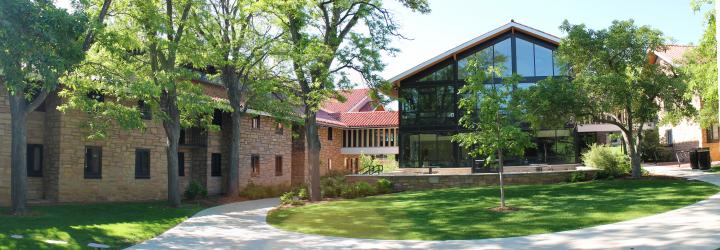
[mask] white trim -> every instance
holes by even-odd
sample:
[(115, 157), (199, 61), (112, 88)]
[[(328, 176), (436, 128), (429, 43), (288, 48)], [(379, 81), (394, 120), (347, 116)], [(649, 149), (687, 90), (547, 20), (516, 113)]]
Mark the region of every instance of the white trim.
[(549, 40), (559, 44), (560, 42), (560, 38), (527, 26), (515, 22), (511, 22), (489, 32), (483, 34), (473, 39), (451, 49), (420, 64), (388, 80), (394, 83), (431, 65), (436, 63), (438, 61), (451, 56), (477, 43), (487, 39), (492, 36), (512, 28), (519, 29), (523, 31)]
[(367, 155), (392, 154), (398, 154), (399, 152), (399, 148), (397, 147), (345, 147), (341, 148), (341, 154), (348, 155), (356, 155), (363, 154)]
[(663, 54), (659, 53), (655, 51), (653, 53), (659, 58), (669, 64), (673, 67), (676, 67), (676, 63), (675, 65), (672, 59), (668, 57)]
[[(350, 108), (348, 112), (355, 112), (361, 107), (365, 105), (365, 104), (370, 101), (365, 101), (370, 98), (368, 96), (364, 96), (363, 99), (362, 99), (352, 107)], [(341, 113), (345, 113), (347, 112), (343, 112)]]

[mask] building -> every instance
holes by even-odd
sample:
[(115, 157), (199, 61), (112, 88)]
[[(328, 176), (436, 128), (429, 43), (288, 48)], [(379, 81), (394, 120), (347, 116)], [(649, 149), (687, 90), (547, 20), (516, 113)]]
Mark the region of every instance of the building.
[[(695, 121), (686, 119), (676, 125), (671, 125), (667, 124), (658, 126), (658, 131), (661, 142), (674, 151), (686, 151), (700, 147), (706, 147), (710, 149), (711, 160), (716, 161), (720, 160), (720, 128), (717, 124), (708, 128), (703, 128)], [(648, 56), (651, 63), (657, 63), (677, 67), (683, 63), (683, 57), (686, 52), (694, 46), (684, 45), (668, 45), (665, 51), (655, 51)], [(703, 105), (698, 96), (694, 96), (691, 103), (698, 109)]]
[[(74, 202), (161, 200), (167, 197), (166, 137), (161, 122), (149, 113), (145, 116), (147, 129), (143, 131), (129, 131), (114, 127), (109, 129), (105, 140), (87, 140), (89, 130), (85, 127), (87, 119), (94, 119), (81, 111), (73, 110), (62, 113), (55, 108), (64, 101), (55, 94), (51, 94), (43, 105), (28, 116), (28, 199), (32, 201)], [(330, 101), (325, 104), (318, 119), (322, 146), (321, 158), (324, 162), (323, 175), (330, 170), (357, 171), (357, 158), (359, 153), (371, 154), (379, 156), (396, 153), (397, 112), (385, 111), (380, 107), (376, 107), (367, 95), (368, 90), (353, 90), (342, 93), (348, 98), (346, 102)], [(302, 184), (305, 180), (304, 141), (293, 137), (293, 131), (303, 131), (297, 126), (287, 128), (265, 113), (251, 110), (243, 119), (243, 133), (241, 137), (240, 172), (240, 184), (244, 186), (251, 183), (263, 186), (286, 186)], [(192, 181), (196, 181), (207, 188), (210, 194), (222, 194), (223, 174), (228, 165), (229, 153), (230, 123), (229, 115), (217, 111), (213, 122), (222, 128), (218, 131), (208, 131), (198, 128), (182, 129), (178, 154), (180, 160), (179, 173), (182, 191)], [(10, 119), (8, 93), (0, 88), (0, 206), (7, 206), (10, 202)], [(208, 83), (201, 83), (206, 94), (220, 98), (227, 98), (225, 87)]]
[[(560, 38), (539, 30), (511, 21), (511, 22), (473, 39), (432, 58), (390, 79), (394, 86), (393, 95), (401, 99), (399, 107), (400, 116), (399, 127), (400, 140), (399, 165), (405, 168), (431, 167), (450, 168), (467, 168), (474, 164), (464, 149), (451, 141), (451, 136), (464, 130), (457, 123), (461, 115), (456, 104), (459, 98), (456, 91), (464, 85), (465, 69), (469, 56), (479, 56), (485, 59), (485, 64), (505, 68), (503, 76), (510, 76), (513, 72), (523, 76), (523, 80), (518, 84), (518, 88), (528, 88), (537, 82), (548, 77), (562, 77), (561, 66), (555, 62), (555, 51), (560, 43)], [(579, 161), (579, 155), (581, 146), (580, 133), (587, 135), (607, 134), (613, 131), (602, 127), (585, 126), (580, 132), (574, 125), (561, 128), (549, 129), (538, 131), (533, 139), (537, 146), (533, 149), (528, 149), (524, 156), (507, 159), (506, 165), (524, 165), (536, 163), (555, 164), (575, 163)], [(500, 83), (502, 76), (495, 76), (491, 83)]]

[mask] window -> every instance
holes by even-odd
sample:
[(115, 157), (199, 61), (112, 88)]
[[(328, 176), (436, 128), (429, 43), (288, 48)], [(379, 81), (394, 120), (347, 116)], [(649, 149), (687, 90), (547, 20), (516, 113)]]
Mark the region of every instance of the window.
[(327, 130), (327, 135), (328, 133), (327, 138), (330, 141), (334, 140), (333, 139), (333, 129), (332, 127), (328, 127)]
[(409, 88), (401, 90), (402, 103), (401, 110), (401, 123), (408, 125), (431, 125), (440, 124), (452, 121), (454, 118), (454, 110), (456, 106), (454, 99), (455, 91), (454, 86), (439, 86), (435, 87)]
[(86, 179), (100, 179), (102, 175), (102, 148), (95, 146), (86, 146), (85, 151), (85, 155), (84, 178)]
[(212, 122), (213, 125), (222, 126), (223, 118), (222, 119), (223, 114), (222, 110), (216, 109), (215, 109), (213, 113), (213, 117)]
[(252, 177), (256, 177), (260, 176), (260, 159), (259, 155), (254, 154), (252, 155), (251, 156), (251, 175)]
[(560, 66), (554, 62), (554, 51), (551, 49), (528, 41), (517, 37), (516, 42), (517, 72), (518, 74), (526, 77), (541, 76), (547, 76), (560, 75)]
[(327, 167), (328, 171), (332, 170), (332, 159), (328, 159), (328, 163)]
[(283, 135), (284, 131), (284, 125), (282, 123), (278, 122), (277, 123), (275, 133), (279, 135)]
[(439, 69), (418, 80), (419, 82), (426, 81), (435, 81), (452, 80), (453, 70), (452, 64), (449, 64)]
[(221, 154), (217, 153), (212, 153), (211, 158), (211, 176), (215, 177), (219, 177), (222, 176), (221, 161)]
[(720, 126), (719, 128), (716, 124), (715, 126), (712, 126), (706, 129), (706, 141), (709, 142), (719, 142), (720, 140)]
[(535, 76), (534, 65), (534, 61), (533, 44), (530, 42), (523, 39), (517, 38), (516, 41), (516, 46), (517, 74), (524, 76)]
[(553, 66), (552, 50), (535, 44), (534, 46), (535, 60), (535, 68), (536, 76), (553, 76)]
[(665, 135), (666, 139), (668, 145), (672, 145), (673, 143), (673, 138), (672, 129), (668, 129), (665, 131)]
[(260, 117), (258, 116), (254, 116), (252, 119), (252, 128), (259, 128), (260, 126)]
[(135, 156), (135, 179), (150, 179), (150, 149), (136, 149)]
[(143, 101), (141, 100), (142, 101), (138, 101), (138, 110), (139, 110), (141, 114), (141, 118), (145, 120), (151, 120), (152, 118), (152, 111), (150, 106)]
[(278, 155), (276, 155), (275, 158), (275, 176), (282, 176), (283, 174), (283, 161), (282, 156)]
[(185, 160), (184, 153), (180, 152), (178, 152), (178, 175), (181, 176), (185, 176)]
[(43, 145), (35, 144), (28, 144), (26, 153), (27, 155), (27, 177), (43, 177)]
[(493, 45), (494, 53), (493, 60), (494, 66), (498, 68), (502, 71), (502, 76), (508, 76), (512, 75), (512, 66), (511, 41), (509, 38), (504, 40)]

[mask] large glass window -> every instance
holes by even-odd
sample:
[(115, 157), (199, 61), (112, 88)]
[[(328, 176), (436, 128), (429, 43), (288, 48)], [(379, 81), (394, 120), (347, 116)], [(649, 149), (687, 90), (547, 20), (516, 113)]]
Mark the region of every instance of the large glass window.
[(517, 74), (524, 76), (535, 76), (534, 65), (534, 61), (533, 44), (530, 42), (523, 39), (517, 38), (516, 41), (516, 46)]
[(453, 80), (453, 75), (452, 64), (448, 64), (448, 65), (441, 68), (418, 80), (418, 82), (429, 81), (444, 81)]
[(84, 179), (100, 179), (102, 175), (102, 148), (94, 146), (86, 146), (85, 151), (85, 158)]
[(436, 87), (408, 88), (401, 91), (402, 100), (401, 102), (402, 108), (401, 117), (403, 125), (421, 125), (440, 124), (451, 121), (454, 117), (454, 109), (455, 105), (454, 98), (455, 90), (453, 86), (438, 86)]
[(535, 60), (535, 76), (553, 76), (553, 66), (552, 50), (535, 44), (534, 46)]
[(466, 69), (469, 60), (474, 59), (479, 61), (482, 68), (484, 69), (492, 65), (499, 68), (502, 72), (502, 76), (508, 76), (512, 75), (512, 50), (511, 39), (508, 38), (499, 42), (469, 56), (458, 61), (459, 75), (459, 79), (465, 79), (469, 75)]
[(451, 167), (455, 166), (457, 156), (454, 152), (455, 145), (451, 140), (451, 135), (448, 133), (433, 134), (435, 133), (421, 133), (419, 134), (404, 134), (402, 137), (403, 143), (401, 165), (403, 167), (425, 167), (429, 166), (436, 167)]

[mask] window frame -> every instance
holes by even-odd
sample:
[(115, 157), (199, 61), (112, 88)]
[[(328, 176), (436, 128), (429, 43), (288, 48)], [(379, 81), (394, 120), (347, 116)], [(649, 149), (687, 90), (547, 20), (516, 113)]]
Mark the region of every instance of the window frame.
[(333, 141), (333, 128), (331, 127), (327, 127), (327, 140), (329, 141)]
[[(102, 179), (102, 147), (98, 146), (85, 146), (84, 167), (84, 179)], [(89, 169), (91, 169), (89, 165), (90, 163), (88, 156), (93, 150), (97, 150), (98, 155), (97, 157), (99, 158), (98, 163), (98, 167), (97, 165), (98, 170), (96, 174), (88, 172)]]
[[(27, 173), (27, 177), (43, 177), (44, 165), (43, 167), (44, 161), (44, 150), (42, 144), (27, 144), (26, 157)], [(34, 171), (32, 168), (33, 164), (30, 163), (35, 163), (34, 156), (34, 152), (39, 149), (39, 164), (40, 168), (39, 171)]]
[(283, 159), (282, 155), (276, 155), (275, 158), (275, 176), (282, 176), (283, 174)]
[(135, 179), (151, 179), (151, 150), (147, 148), (136, 148), (135, 153)]
[(715, 143), (720, 142), (720, 136), (717, 136), (716, 138), (714, 131), (712, 130), (716, 130), (718, 131), (718, 135), (720, 135), (720, 127), (717, 125), (713, 125), (705, 129), (706, 136), (705, 134), (705, 136), (706, 142), (711, 143)]
[(138, 103), (138, 109), (140, 112), (141, 118), (144, 120), (152, 120), (152, 110), (150, 106), (145, 102), (143, 100), (139, 100)]
[(178, 152), (178, 176), (183, 177), (185, 176), (185, 153), (183, 152)]
[(253, 116), (251, 120), (251, 128), (255, 129), (259, 129), (261, 121), (260, 120), (260, 116), (258, 115), (254, 116)]
[(279, 135), (283, 135), (284, 133), (284, 124), (280, 122), (276, 122), (275, 134)]

